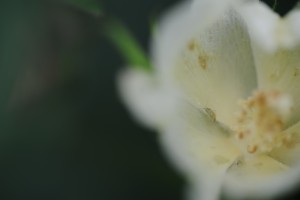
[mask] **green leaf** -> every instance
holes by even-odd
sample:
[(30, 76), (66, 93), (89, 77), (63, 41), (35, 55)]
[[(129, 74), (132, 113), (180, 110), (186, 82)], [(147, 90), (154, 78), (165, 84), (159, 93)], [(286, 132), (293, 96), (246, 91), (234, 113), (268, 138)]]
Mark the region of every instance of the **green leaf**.
[(145, 70), (150, 71), (152, 67), (147, 56), (146, 55), (144, 51), (139, 44), (123, 24), (115, 20), (112, 20), (104, 26), (104, 32), (106, 36), (110, 39), (122, 55), (127, 61), (130, 66), (141, 69)]
[(64, 0), (64, 4), (65, 3), (72, 6), (82, 10), (90, 14), (97, 16), (101, 15), (103, 12), (101, 8), (100, 3), (96, 0)]

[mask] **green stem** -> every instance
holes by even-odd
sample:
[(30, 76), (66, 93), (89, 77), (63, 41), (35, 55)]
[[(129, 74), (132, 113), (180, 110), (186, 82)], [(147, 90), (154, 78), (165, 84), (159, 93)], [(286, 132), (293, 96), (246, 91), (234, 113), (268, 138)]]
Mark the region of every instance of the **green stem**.
[(116, 47), (122, 55), (127, 61), (130, 66), (136, 68), (142, 69), (144, 70), (151, 71), (152, 68), (148, 58), (147, 57), (145, 53), (139, 44), (131, 34), (125, 27), (124, 25), (119, 22), (115, 20), (110, 20), (104, 28), (104, 32), (106, 36)]
[(272, 10), (275, 10), (277, 6), (278, 2), (278, 0), (274, 0), (274, 3), (272, 8), (274, 9)]

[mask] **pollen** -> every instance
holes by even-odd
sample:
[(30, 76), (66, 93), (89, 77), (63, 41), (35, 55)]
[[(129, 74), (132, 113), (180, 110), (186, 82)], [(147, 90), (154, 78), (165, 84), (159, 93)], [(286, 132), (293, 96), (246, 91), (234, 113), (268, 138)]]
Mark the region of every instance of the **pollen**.
[(252, 154), (256, 152), (258, 148), (257, 145), (249, 145), (247, 148), (248, 153), (251, 153)]
[(212, 109), (208, 108), (204, 108), (204, 110), (211, 120), (214, 122), (216, 121), (216, 115), (214, 111)]
[(207, 61), (208, 63), (208, 57), (205, 53), (201, 52), (203, 53), (198, 56), (198, 61), (200, 66), (203, 70), (207, 69), (208, 65)]
[(195, 40), (191, 40), (188, 44), (188, 49), (192, 51), (196, 49), (197, 47), (197, 42)]
[(278, 91), (257, 91), (249, 98), (240, 102), (240, 109), (237, 115), (235, 131), (237, 140), (240, 145), (246, 152), (250, 154), (261, 153), (267, 153), (278, 147), (284, 146), (289, 147), (292, 135), (288, 133), (283, 132), (284, 124), (288, 117), (291, 111), (292, 105), (291, 99), (289, 96)]

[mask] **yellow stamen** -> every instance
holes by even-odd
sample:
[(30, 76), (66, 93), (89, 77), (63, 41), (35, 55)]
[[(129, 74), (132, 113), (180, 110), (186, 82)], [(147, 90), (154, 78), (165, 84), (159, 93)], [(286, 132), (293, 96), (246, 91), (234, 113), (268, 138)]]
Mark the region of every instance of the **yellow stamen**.
[(235, 130), (238, 140), (241, 145), (247, 152), (251, 154), (258, 153), (263, 153), (272, 151), (272, 149), (277, 148), (283, 145), (290, 146), (291, 134), (283, 133), (284, 123), (291, 109), (292, 104), (290, 99), (288, 96), (277, 91), (260, 91), (253, 94), (254, 95), (248, 99), (240, 103), (241, 109), (237, 116), (237, 125)]

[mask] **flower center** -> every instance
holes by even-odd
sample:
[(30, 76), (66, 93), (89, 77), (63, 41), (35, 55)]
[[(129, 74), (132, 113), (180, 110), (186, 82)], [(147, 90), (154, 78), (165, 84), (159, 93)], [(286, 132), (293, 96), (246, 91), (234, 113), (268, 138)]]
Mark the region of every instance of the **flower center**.
[(271, 151), (275, 148), (280, 147), (284, 145), (288, 146), (291, 141), (291, 134), (285, 133), (282, 131), (284, 127), (284, 123), (291, 112), (292, 104), (290, 97), (280, 92), (276, 91), (257, 91), (249, 98), (240, 102), (240, 110), (237, 116), (237, 125), (235, 129), (236, 136), (239, 144), (241, 144), (242, 150), (247, 152), (251, 154), (258, 153), (267, 153)]

